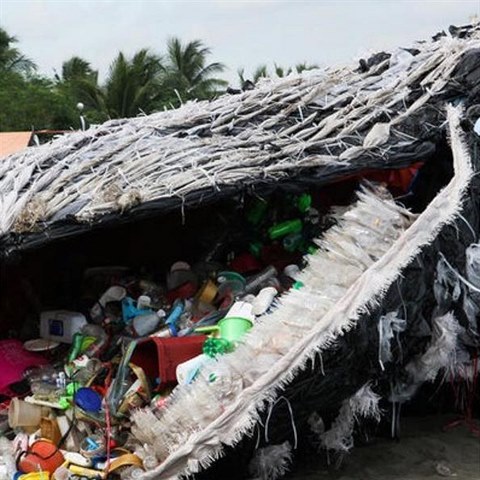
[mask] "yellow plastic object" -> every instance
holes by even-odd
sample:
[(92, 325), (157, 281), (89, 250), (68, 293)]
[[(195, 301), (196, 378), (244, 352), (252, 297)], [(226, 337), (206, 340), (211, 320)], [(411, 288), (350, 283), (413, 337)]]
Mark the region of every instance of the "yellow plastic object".
[(85, 477), (91, 479), (103, 479), (107, 476), (106, 475), (105, 473), (101, 471), (83, 467), (71, 464), (68, 466), (68, 470), (72, 473), (81, 477)]
[(135, 466), (143, 468), (143, 463), (141, 459), (137, 455), (130, 453), (117, 457), (117, 458), (111, 461), (107, 473), (111, 473), (115, 471), (120, 468), (128, 466)]
[(218, 289), (216, 284), (210, 279), (206, 281), (197, 294), (198, 300), (204, 303), (208, 304), (212, 303), (218, 293)]
[(18, 480), (50, 480), (50, 473), (45, 471), (41, 472), (35, 472), (24, 474), (19, 477), (18, 476)]

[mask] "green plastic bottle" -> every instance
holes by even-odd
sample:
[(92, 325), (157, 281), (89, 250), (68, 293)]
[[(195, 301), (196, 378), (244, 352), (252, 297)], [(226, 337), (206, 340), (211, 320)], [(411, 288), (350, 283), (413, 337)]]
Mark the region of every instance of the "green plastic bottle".
[(312, 199), (311, 195), (307, 193), (303, 193), (297, 198), (296, 203), (297, 207), (300, 211), (300, 212), (304, 213), (308, 211), (312, 204)]
[(258, 199), (254, 204), (247, 214), (247, 218), (250, 223), (254, 225), (258, 225), (262, 221), (265, 216), (268, 209), (268, 202), (262, 199)]
[(273, 226), (268, 230), (268, 234), (271, 240), (273, 240), (284, 237), (287, 235), (301, 232), (303, 225), (302, 221), (299, 219), (293, 219), (277, 224)]

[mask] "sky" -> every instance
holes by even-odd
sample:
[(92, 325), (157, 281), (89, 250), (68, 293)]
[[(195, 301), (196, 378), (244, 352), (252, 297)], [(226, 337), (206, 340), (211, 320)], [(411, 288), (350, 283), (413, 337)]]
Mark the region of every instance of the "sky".
[(248, 76), (259, 64), (290, 66), (304, 61), (322, 66), (344, 64), (379, 50), (409, 45), (416, 40), (427, 38), (452, 24), (466, 24), (472, 15), (480, 15), (480, 0), (292, 0), (288, 1), (238, 0), (185, 1), (175, 0), (0, 0), (0, 25), (19, 39), (18, 48), (37, 63), (40, 72), (50, 76), (61, 67), (63, 61), (75, 55), (85, 58), (99, 71), (101, 80), (107, 74), (109, 64), (120, 50), (129, 55), (146, 46), (156, 53), (164, 52), (167, 38), (177, 36), (186, 41), (200, 39), (213, 50), (210, 61), (222, 61), (228, 68), (223, 77), (236, 84), (238, 67), (244, 67)]

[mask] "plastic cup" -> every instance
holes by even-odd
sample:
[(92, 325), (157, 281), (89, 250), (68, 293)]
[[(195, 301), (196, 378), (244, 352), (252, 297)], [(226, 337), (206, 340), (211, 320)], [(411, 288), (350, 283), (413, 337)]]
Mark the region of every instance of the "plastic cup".
[(8, 418), (9, 425), (11, 428), (24, 427), (36, 427), (40, 425), (41, 419), (47, 409), (41, 407), (24, 401), (14, 397), (9, 405)]
[(220, 321), (218, 325), (220, 326), (221, 337), (230, 341), (234, 342), (239, 340), (247, 332), (252, 328), (252, 323), (250, 319), (237, 317), (228, 317)]

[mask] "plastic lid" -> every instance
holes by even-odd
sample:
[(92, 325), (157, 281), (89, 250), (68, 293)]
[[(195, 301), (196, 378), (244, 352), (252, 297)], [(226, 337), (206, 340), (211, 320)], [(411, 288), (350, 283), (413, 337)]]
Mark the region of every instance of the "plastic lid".
[(96, 392), (90, 388), (80, 388), (75, 394), (74, 398), (75, 404), (83, 410), (87, 412), (98, 412), (101, 410), (102, 402), (102, 397)]
[(226, 315), (225, 319), (236, 317), (249, 320), (249, 321), (254, 322), (255, 320), (255, 316), (253, 313), (253, 305), (247, 302), (237, 301), (232, 306)]

